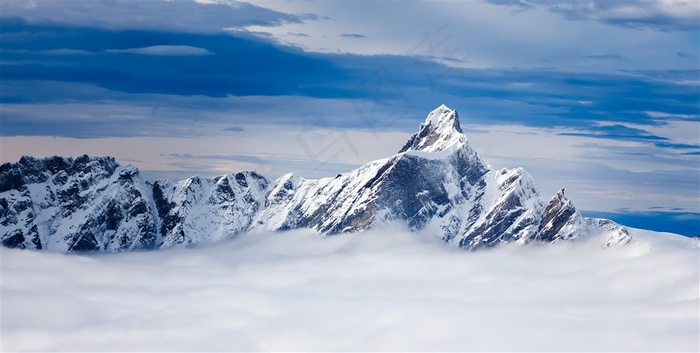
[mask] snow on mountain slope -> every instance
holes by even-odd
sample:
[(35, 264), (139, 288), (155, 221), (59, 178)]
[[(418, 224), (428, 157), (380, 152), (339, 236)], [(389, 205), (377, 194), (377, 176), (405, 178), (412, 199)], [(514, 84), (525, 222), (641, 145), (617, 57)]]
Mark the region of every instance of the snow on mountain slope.
[(212, 179), (195, 176), (176, 183), (168, 180), (159, 180), (152, 185), (153, 197), (161, 223), (159, 228), (162, 241), (160, 247), (164, 248), (179, 244), (185, 245), (207, 241), (221, 240), (248, 230), (254, 217), (261, 209), (269, 182), (265, 177), (253, 172), (242, 172), (220, 176)]
[(410, 138), (399, 153), (409, 151), (438, 152), (448, 149), (452, 146), (464, 144), (467, 140), (461, 129), (456, 110), (452, 110), (443, 104), (429, 114), (424, 123), (420, 126), (419, 131)]
[[(376, 225), (396, 221), (405, 222), (411, 230), (429, 229), (435, 236), (446, 242), (469, 249), (476, 249), (511, 242), (527, 243), (531, 241), (548, 242), (572, 239), (606, 231), (593, 222), (586, 223), (561, 190), (547, 205), (541, 197), (533, 178), (521, 168), (490, 171), (467, 142), (467, 137), (462, 133), (457, 112), (442, 105), (428, 115), (425, 121), (399, 152), (391, 158), (371, 162), (354, 171), (331, 178), (308, 180), (288, 174), (274, 183), (263, 211), (258, 216), (253, 228), (264, 230), (282, 230), (307, 227), (326, 234), (334, 234), (364, 230)], [(610, 245), (626, 242), (629, 237), (620, 226), (607, 224), (621, 234), (610, 240)]]
[(351, 172), (318, 180), (308, 180), (289, 175), (283, 177), (274, 183), (267, 199), (265, 209), (258, 217), (254, 228), (269, 230), (280, 230), (307, 227), (326, 234), (333, 234), (366, 230), (374, 225), (397, 221), (406, 222), (411, 230), (421, 230), (430, 224), (442, 239), (449, 241), (459, 234), (482, 207), (479, 201), (483, 197), (484, 177), (488, 169), (467, 143), (466, 136), (460, 132), (457, 112), (442, 106), (431, 113), (419, 132), (413, 135), (399, 153), (390, 158), (371, 162)]
[(367, 163), (356, 170), (332, 177), (312, 181), (289, 173), (272, 182), (257, 173), (245, 172), (210, 178), (194, 177), (178, 182), (159, 180), (153, 183), (145, 183), (134, 166), (121, 167), (110, 157), (80, 157), (74, 160), (55, 157), (42, 160), (25, 157), (15, 164), (7, 163), (0, 167), (0, 233), (4, 246), (55, 250), (67, 252), (93, 250), (116, 251), (170, 247), (224, 239), (248, 231), (277, 231), (307, 227), (324, 234), (356, 232), (392, 222), (404, 223), (412, 231), (427, 231), (448, 244), (472, 250), (506, 243), (555, 242), (602, 234), (608, 238), (605, 246), (627, 243), (631, 237), (624, 228), (610, 221), (582, 218), (562, 189), (549, 202), (542, 198), (532, 177), (522, 168), (491, 170), (471, 147), (461, 129), (457, 111), (442, 105), (429, 114), (418, 130), (393, 157)]
[(6, 164), (0, 167), (0, 223), (3, 245), (11, 247), (43, 249), (66, 252), (99, 250), (116, 251), (152, 248), (155, 244), (156, 217), (153, 213), (147, 186), (143, 183), (136, 168), (129, 165), (121, 167), (110, 157), (94, 157), (82, 156), (75, 159), (55, 157), (40, 160), (25, 156), (17, 164)]
[(371, 223), (374, 211), (372, 202), (376, 197), (377, 190), (371, 187), (371, 183), (384, 172), (392, 167), (392, 159), (370, 162), (351, 172), (344, 174), (340, 174), (333, 178), (326, 178), (318, 180), (308, 180), (289, 174), (279, 179), (274, 183), (265, 203), (265, 208), (256, 219), (254, 228), (268, 230), (283, 230), (299, 228), (312, 228), (320, 232), (331, 234), (350, 232), (367, 229)]

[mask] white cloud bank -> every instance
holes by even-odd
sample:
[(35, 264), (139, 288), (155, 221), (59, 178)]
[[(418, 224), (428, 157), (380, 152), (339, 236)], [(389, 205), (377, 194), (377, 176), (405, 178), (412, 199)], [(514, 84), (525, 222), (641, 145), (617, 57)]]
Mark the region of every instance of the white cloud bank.
[(666, 239), (643, 233), (639, 242), (621, 248), (600, 250), (598, 240), (549, 246), (507, 247), (470, 254), (447, 248), (427, 237), (398, 230), (375, 230), (370, 232), (323, 238), (303, 230), (276, 234), (249, 234), (230, 241), (188, 249), (111, 255), (69, 256), (50, 253), (2, 249), (2, 351), (295, 351), (358, 351), (699, 351), (699, 251), (694, 240), (670, 236)]

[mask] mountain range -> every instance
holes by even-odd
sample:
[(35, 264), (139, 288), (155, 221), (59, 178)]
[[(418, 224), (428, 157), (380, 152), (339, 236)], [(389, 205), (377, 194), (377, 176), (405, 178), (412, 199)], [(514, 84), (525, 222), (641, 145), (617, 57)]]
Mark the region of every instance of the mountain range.
[(207, 178), (196, 176), (180, 181), (163, 180), (145, 181), (133, 165), (119, 165), (114, 158), (82, 156), (76, 158), (52, 157), (41, 159), (25, 156), (16, 163), (6, 163), (0, 166), (0, 233), (2, 244), (7, 247), (65, 252), (150, 250), (221, 240), (246, 232), (269, 231), (309, 228), (326, 235), (356, 232), (396, 222), (403, 224), (411, 230), (428, 232), (447, 244), (470, 250), (492, 247), (506, 243), (550, 243), (599, 236), (606, 237), (605, 247), (624, 244), (633, 239), (627, 229), (609, 220), (582, 217), (562, 189), (550, 198), (542, 197), (532, 177), (522, 168), (493, 170), (482, 161), (461, 129), (457, 111), (442, 105), (431, 112), (398, 153), (388, 158), (369, 162), (352, 171), (321, 179), (307, 179), (290, 173), (273, 181), (255, 172), (248, 171)]

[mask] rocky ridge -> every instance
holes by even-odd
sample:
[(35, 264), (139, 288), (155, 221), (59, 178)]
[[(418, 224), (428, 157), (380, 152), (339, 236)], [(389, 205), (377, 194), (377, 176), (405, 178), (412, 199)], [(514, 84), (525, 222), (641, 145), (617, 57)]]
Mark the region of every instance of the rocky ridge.
[(393, 222), (402, 222), (411, 230), (429, 232), (448, 244), (472, 250), (508, 243), (547, 243), (570, 240), (605, 233), (608, 246), (627, 243), (631, 238), (627, 230), (611, 221), (583, 218), (561, 189), (548, 201), (542, 198), (532, 177), (522, 168), (491, 170), (471, 147), (461, 129), (457, 112), (443, 105), (430, 113), (419, 129), (393, 157), (368, 163), (352, 171), (332, 177), (314, 180), (288, 174), (272, 181), (254, 172), (241, 172), (211, 178), (193, 177), (177, 182), (168, 180), (144, 181), (137, 168), (130, 165), (120, 166), (112, 157), (45, 158), (23, 157), (17, 162), (0, 165), (0, 236), (4, 246), (67, 252), (92, 251), (113, 252), (162, 248), (225, 239), (244, 232), (257, 231), (280, 231), (299, 228), (309, 228), (327, 235), (355, 232)]

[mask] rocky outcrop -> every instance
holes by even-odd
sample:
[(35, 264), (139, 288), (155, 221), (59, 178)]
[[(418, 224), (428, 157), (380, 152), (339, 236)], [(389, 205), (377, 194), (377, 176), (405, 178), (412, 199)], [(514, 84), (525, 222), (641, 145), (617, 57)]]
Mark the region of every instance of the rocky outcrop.
[(155, 248), (157, 244), (156, 233), (157, 222), (154, 216), (146, 186), (141, 181), (138, 170), (132, 166), (120, 167), (113, 158), (82, 156), (74, 159), (57, 157), (42, 159), (24, 157), (17, 163), (0, 165), (0, 187), (3, 191), (0, 195), (0, 223), (3, 245), (11, 247), (57, 250), (65, 252), (88, 251), (118, 251)]
[(386, 223), (402, 222), (411, 230), (428, 232), (444, 242), (472, 250), (508, 243), (555, 242), (584, 237), (603, 232), (609, 235), (608, 246), (628, 242), (630, 237), (626, 230), (610, 221), (584, 219), (561, 189), (547, 204), (542, 198), (532, 177), (523, 168), (491, 170), (471, 147), (461, 128), (457, 112), (443, 105), (434, 110), (396, 155), (386, 159), (370, 162), (353, 171), (330, 178), (311, 180), (288, 174), (272, 182), (255, 172), (243, 172), (211, 178), (195, 177), (180, 181), (159, 180), (152, 183), (143, 181), (136, 167), (118, 165), (112, 157), (45, 158), (22, 157), (19, 162), (0, 165), (0, 235), (4, 246), (67, 252), (88, 251), (115, 252), (140, 249), (153, 249), (225, 239), (244, 232), (265, 230), (276, 231), (299, 228), (310, 228), (322, 234), (336, 234), (360, 231)]
[(543, 213), (536, 240), (542, 242), (550, 242), (569, 239), (576, 236), (576, 232), (582, 230), (582, 218), (571, 202), (564, 194), (564, 189), (561, 189), (550, 201)]

